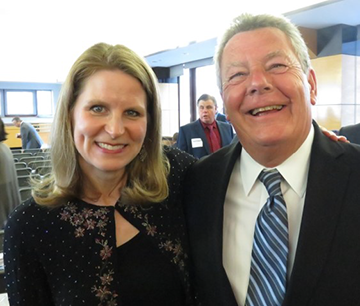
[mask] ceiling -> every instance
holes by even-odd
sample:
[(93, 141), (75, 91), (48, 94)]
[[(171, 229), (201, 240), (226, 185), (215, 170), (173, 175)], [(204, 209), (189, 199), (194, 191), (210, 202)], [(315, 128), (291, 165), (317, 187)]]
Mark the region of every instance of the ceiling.
[[(360, 25), (360, 0), (338, 0), (336, 1), (329, 1), (308, 7), (292, 11), (284, 14), (286, 16), (294, 23), (299, 26), (308, 28), (317, 29), (325, 28), (334, 25), (341, 24), (345, 24), (353, 26)], [(160, 52), (146, 56), (147, 62), (153, 67), (169, 67), (206, 58), (212, 57), (216, 46), (216, 37), (208, 40), (199, 42), (195, 42), (186, 46)]]
[[(258, 13), (282, 13), (288, 15), (296, 24), (307, 27), (318, 28), (340, 23), (355, 25), (360, 24), (360, 0), (323, 1), (317, 0), (295, 0), (291, 1), (275, 0), (270, 1), (258, 0), (247, 1), (233, 0), (210, 1), (206, 0), (184, 0), (180, 1), (156, 0), (124, 1), (126, 0), (64, 0), (60, 1), (50, 0), (0, 0), (0, 81), (25, 82), (62, 82), (75, 59), (88, 47), (98, 42), (106, 42), (112, 44), (124, 44), (149, 60), (150, 65), (167, 67), (203, 58), (212, 57), (217, 36), (227, 25), (231, 19), (243, 12)], [(314, 2), (319, 3), (307, 10), (297, 11), (300, 7), (307, 7)]]

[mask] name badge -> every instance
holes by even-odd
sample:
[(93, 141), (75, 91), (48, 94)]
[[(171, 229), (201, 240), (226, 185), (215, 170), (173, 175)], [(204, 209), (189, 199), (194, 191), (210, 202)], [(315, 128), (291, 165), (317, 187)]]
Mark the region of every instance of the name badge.
[(203, 142), (201, 138), (192, 138), (191, 140), (192, 148), (204, 147), (203, 146)]

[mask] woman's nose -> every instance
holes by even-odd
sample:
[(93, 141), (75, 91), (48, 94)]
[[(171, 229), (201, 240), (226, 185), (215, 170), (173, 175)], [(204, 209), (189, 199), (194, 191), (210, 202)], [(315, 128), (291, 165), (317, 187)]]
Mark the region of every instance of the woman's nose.
[(112, 118), (106, 123), (106, 127), (105, 128), (106, 132), (110, 134), (111, 138), (114, 139), (118, 137), (124, 133), (124, 123), (122, 118), (118, 116), (112, 116)]

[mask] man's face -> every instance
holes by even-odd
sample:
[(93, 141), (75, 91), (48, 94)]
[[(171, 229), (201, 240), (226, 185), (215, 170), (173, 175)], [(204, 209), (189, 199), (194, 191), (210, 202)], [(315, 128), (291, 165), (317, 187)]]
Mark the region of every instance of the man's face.
[(21, 123), (21, 122), (15, 120), (11, 122), (15, 125), (13, 126), (20, 127)]
[(263, 28), (256, 30), (240, 33), (231, 38), (225, 47), (221, 61), (221, 75), (223, 83), (223, 98), (227, 113), (244, 147), (258, 148), (280, 144), (284, 142), (292, 147), (299, 147), (307, 136), (311, 126), (311, 105), (315, 105), (316, 95), (316, 80), (314, 71), (311, 69), (308, 76), (303, 72), (299, 61), (286, 35), (277, 28)]
[(214, 122), (215, 118), (216, 111), (217, 109), (213, 101), (209, 99), (210, 100), (203, 101), (205, 100), (200, 100), (198, 104), (198, 107), (199, 117), (202, 122), (207, 124), (211, 124)]

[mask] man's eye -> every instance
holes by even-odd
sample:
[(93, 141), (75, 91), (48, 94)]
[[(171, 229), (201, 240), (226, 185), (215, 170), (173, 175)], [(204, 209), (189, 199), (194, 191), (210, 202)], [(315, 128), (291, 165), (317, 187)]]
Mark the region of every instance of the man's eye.
[(95, 105), (96, 106), (92, 106), (91, 109), (93, 112), (97, 113), (101, 113), (103, 112), (105, 108), (103, 106)]
[(246, 76), (246, 73), (244, 72), (238, 72), (234, 74), (229, 78), (227, 83), (230, 84), (237, 84), (243, 81)]
[(268, 70), (274, 73), (283, 73), (287, 71), (288, 70), (288, 66), (284, 64), (278, 63), (274, 64), (272, 64)]
[(230, 81), (233, 79), (240, 78), (246, 75), (244, 74), (246, 73), (241, 72), (237, 72), (237, 73), (233, 75), (229, 78), (229, 82)]

